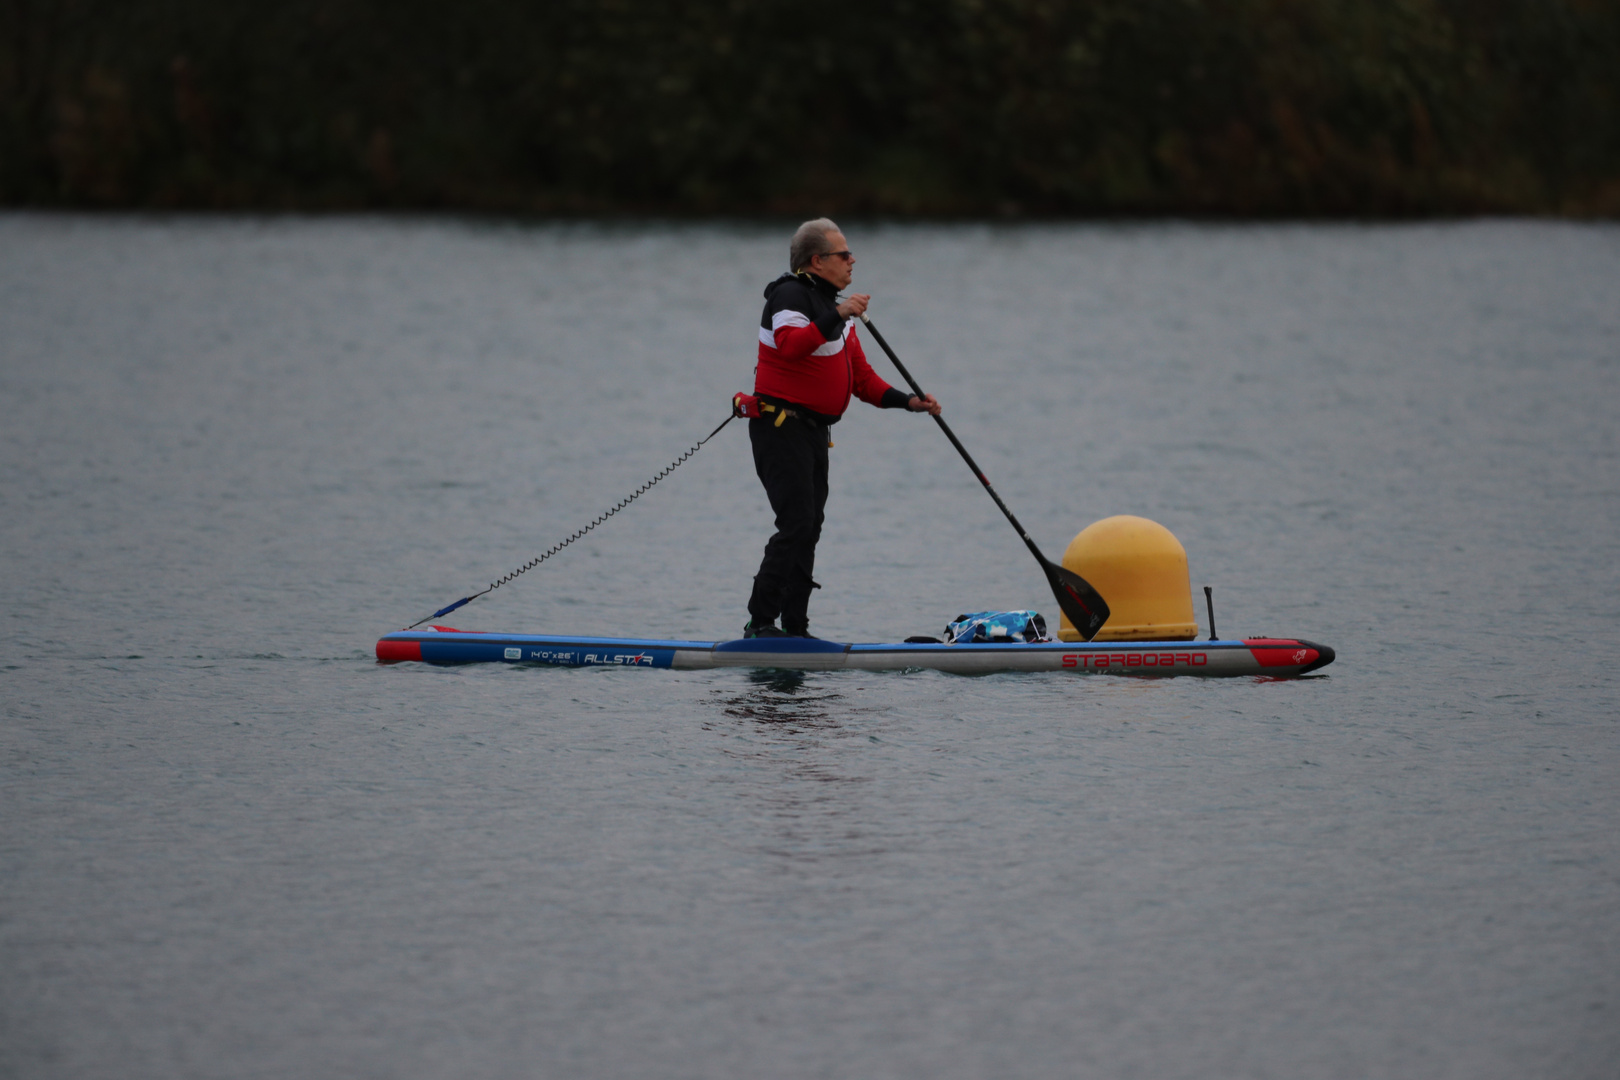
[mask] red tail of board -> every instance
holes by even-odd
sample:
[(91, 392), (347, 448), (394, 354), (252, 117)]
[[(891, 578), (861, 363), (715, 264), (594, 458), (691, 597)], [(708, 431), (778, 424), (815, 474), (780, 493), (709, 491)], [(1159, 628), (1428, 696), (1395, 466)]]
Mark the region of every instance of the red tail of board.
[(377, 659), (381, 662), (390, 663), (404, 661), (422, 661), (421, 642), (382, 639), (377, 642), (376, 649)]

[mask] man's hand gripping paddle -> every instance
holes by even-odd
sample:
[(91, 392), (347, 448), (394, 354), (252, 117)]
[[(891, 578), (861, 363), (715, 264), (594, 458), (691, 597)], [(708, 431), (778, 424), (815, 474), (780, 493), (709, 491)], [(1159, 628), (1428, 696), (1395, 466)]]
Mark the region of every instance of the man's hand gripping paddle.
[[(1085, 642), (1093, 639), (1109, 616), (1110, 608), (1092, 586), (1077, 574), (1049, 561), (1043, 554), (999, 496), (988, 479), (942, 417), (933, 418), (1018, 533), (1045, 573), (1059, 606)], [(925, 393), (865, 313), (859, 317), (899, 372), (919, 398), (926, 398)]]

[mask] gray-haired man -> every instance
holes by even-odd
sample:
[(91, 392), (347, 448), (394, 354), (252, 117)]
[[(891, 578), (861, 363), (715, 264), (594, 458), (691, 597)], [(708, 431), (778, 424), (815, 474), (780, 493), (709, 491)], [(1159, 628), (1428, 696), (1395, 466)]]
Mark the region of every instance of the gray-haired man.
[(790, 244), (790, 271), (766, 286), (755, 387), (762, 414), (749, 422), (755, 466), (775, 513), (776, 532), (767, 543), (748, 606), (750, 617), (744, 636), (809, 636), (807, 607), (811, 591), (817, 586), (812, 576), (828, 490), (829, 427), (841, 417), (853, 395), (872, 405), (940, 415), (940, 404), (931, 396), (909, 395), (888, 385), (870, 368), (855, 330), (855, 320), (866, 310), (871, 297), (859, 293), (840, 300), (839, 292), (851, 283), (855, 259), (839, 226), (823, 217), (800, 225)]

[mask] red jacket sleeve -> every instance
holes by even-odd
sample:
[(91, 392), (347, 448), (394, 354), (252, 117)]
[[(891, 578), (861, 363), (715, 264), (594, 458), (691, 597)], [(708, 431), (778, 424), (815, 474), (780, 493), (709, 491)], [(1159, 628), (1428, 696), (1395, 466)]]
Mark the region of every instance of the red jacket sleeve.
[(894, 389), (874, 372), (866, 358), (856, 331), (853, 327), (846, 341), (854, 394), (868, 404), (881, 406), (886, 392)]

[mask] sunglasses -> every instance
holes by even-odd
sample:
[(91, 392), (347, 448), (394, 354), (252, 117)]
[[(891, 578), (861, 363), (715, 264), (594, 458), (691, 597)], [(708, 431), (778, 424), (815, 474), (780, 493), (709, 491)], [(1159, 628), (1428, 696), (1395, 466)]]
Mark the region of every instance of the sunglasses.
[(847, 249), (842, 251), (821, 253), (827, 257), (838, 257), (843, 259), (847, 262), (852, 261), (853, 257), (852, 252)]

